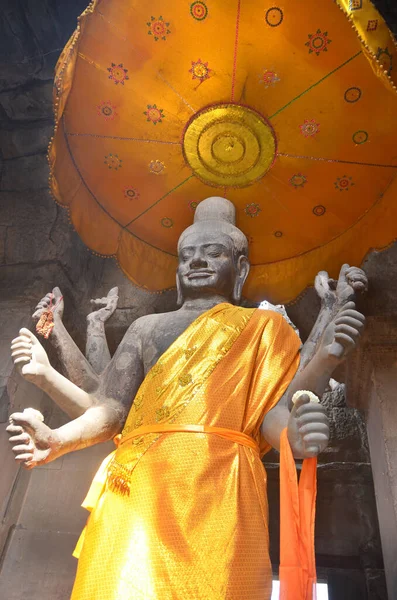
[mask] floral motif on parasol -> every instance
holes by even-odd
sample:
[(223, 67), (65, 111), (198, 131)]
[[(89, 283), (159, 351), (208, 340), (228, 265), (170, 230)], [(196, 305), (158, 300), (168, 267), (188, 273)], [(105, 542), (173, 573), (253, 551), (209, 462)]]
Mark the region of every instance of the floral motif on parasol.
[(78, 28), (63, 52), (57, 66), (54, 90), (56, 132), (49, 151), (51, 188), (56, 200), (69, 209), (73, 224), (87, 246), (102, 256), (115, 256), (126, 275), (137, 284), (156, 292), (173, 286), (177, 261), (176, 248), (179, 235), (192, 221), (192, 214), (201, 200), (212, 195), (224, 195), (235, 204), (238, 224), (249, 238), (252, 268), (244, 293), (250, 298), (284, 302), (292, 299), (311, 283), (317, 270), (328, 269), (334, 275), (343, 262), (360, 263), (370, 249), (387, 247), (397, 236), (396, 223), (397, 124), (395, 118), (397, 103), (395, 79), (396, 44), (380, 15), (368, 0), (325, 0), (321, 3), (307, 0), (305, 15), (293, 0), (278, 5), (221, 0), (166, 3), (154, 0), (149, 8), (135, 0), (94, 0), (80, 18)]

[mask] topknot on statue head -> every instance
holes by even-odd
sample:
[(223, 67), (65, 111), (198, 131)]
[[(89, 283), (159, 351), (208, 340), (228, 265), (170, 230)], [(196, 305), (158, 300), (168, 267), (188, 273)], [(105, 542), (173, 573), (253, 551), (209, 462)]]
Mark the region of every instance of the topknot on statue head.
[(199, 231), (213, 231), (227, 235), (232, 239), (237, 257), (244, 256), (248, 257), (248, 242), (246, 237), (241, 230), (235, 226), (236, 218), (236, 212), (233, 203), (222, 197), (210, 197), (200, 202), (196, 208), (193, 225), (184, 230), (179, 239), (178, 244), (178, 253), (184, 239), (190, 234)]

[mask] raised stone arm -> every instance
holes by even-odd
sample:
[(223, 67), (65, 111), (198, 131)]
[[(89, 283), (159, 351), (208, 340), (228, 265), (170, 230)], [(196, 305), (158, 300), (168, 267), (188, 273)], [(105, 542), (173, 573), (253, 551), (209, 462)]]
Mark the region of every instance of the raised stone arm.
[(51, 309), (54, 326), (51, 331), (48, 338), (56, 352), (65, 376), (83, 390), (90, 392), (98, 388), (98, 376), (105, 368), (111, 359), (105, 332), (105, 323), (113, 314), (117, 307), (118, 297), (118, 287), (112, 288), (105, 298), (91, 300), (91, 303), (96, 309), (87, 316), (87, 328), (86, 357), (82, 354), (65, 327), (62, 320), (64, 308), (63, 296), (59, 288), (55, 287), (52, 291), (42, 298), (38, 304), (32, 318), (36, 324), (44, 314)]
[(54, 326), (49, 335), (48, 340), (55, 350), (65, 376), (76, 385), (87, 392), (91, 392), (98, 388), (98, 376), (83, 354), (77, 346), (64, 325), (63, 320), (64, 303), (61, 291), (57, 286), (52, 291), (44, 296), (37, 305), (35, 311), (31, 317), (36, 325), (46, 311), (51, 310), (53, 317)]
[(111, 357), (106, 337), (105, 328), (105, 324), (109, 318), (113, 315), (117, 307), (118, 299), (118, 287), (114, 287), (108, 292), (107, 296), (99, 299), (92, 299), (91, 304), (96, 309), (87, 316), (87, 330), (86, 353), (86, 358), (98, 374), (102, 373), (110, 362)]
[(368, 280), (366, 274), (362, 269), (344, 264), (341, 269), (338, 280), (331, 279), (326, 271), (320, 271), (316, 277), (315, 282), (315, 289), (321, 301), (321, 307), (316, 321), (302, 349), (301, 354), (300, 370), (302, 370), (314, 356), (318, 344), (323, 335), (326, 328), (338, 311), (342, 308), (349, 302), (357, 300), (357, 296), (367, 291), (368, 285)]

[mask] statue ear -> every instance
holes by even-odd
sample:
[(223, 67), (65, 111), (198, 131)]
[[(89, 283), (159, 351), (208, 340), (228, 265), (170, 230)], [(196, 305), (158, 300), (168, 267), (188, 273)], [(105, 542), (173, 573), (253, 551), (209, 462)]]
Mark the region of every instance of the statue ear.
[(181, 288), (178, 269), (177, 271), (176, 274), (176, 279), (177, 299), (177, 306), (180, 307), (182, 306), (184, 300)]
[(236, 278), (233, 291), (232, 298), (234, 304), (239, 305), (241, 301), (242, 290), (250, 269), (250, 265), (249, 261), (247, 257), (242, 254), (238, 259), (236, 269)]

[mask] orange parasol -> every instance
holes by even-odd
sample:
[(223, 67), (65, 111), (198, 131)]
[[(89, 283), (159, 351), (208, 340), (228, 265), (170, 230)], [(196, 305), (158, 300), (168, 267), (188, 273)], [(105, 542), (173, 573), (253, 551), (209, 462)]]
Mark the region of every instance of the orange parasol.
[(191, 223), (197, 203), (211, 195), (224, 195), (236, 205), (238, 225), (249, 238), (252, 269), (244, 293), (254, 300), (266, 296), (273, 302), (288, 302), (312, 282), (316, 271), (327, 268), (334, 276), (343, 262), (359, 264), (370, 249), (387, 247), (397, 236), (397, 99), (393, 68), (397, 53), (395, 42), (382, 18), (368, 0), (328, 0), (299, 3), (288, 0), (278, 4), (256, 0), (152, 1), (150, 6), (136, 0), (97, 0), (90, 4), (58, 62), (55, 80), (55, 135), (49, 150), (51, 188), (57, 201), (69, 209), (72, 223), (87, 246), (102, 256), (115, 256), (125, 274), (135, 283), (155, 292), (174, 286), (178, 235)]

